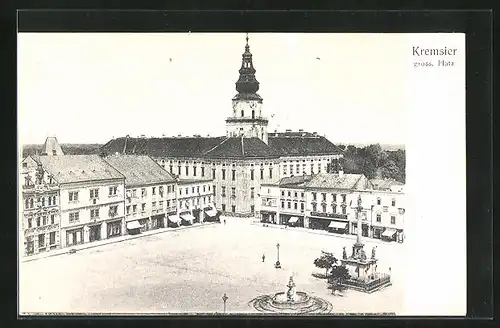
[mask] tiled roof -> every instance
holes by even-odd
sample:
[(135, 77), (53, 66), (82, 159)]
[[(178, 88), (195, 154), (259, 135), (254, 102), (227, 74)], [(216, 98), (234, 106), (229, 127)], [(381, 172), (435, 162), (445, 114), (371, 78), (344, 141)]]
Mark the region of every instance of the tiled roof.
[(278, 153), (273, 149), (257, 138), (218, 137), (206, 138), (202, 137), (186, 138), (178, 137), (180, 138), (123, 138), (113, 139), (101, 147), (101, 151), (108, 154), (123, 153), (124, 149), (126, 154), (142, 154), (154, 157), (196, 157), (219, 158), (236, 158), (259, 157), (279, 157)]
[(145, 185), (157, 183), (168, 183), (176, 181), (171, 175), (148, 156), (140, 155), (110, 155), (104, 159), (107, 162), (125, 176), (125, 185), (128, 186)]
[(59, 183), (70, 183), (97, 180), (120, 179), (124, 179), (123, 175), (97, 155), (66, 155), (62, 156), (37, 156), (36, 159), (40, 161), (46, 171), (53, 175), (54, 179)]
[(340, 175), (335, 173), (321, 173), (314, 175), (310, 182), (304, 184), (306, 188), (334, 189), (365, 189), (367, 186), (362, 185), (363, 180), (368, 181), (361, 178), (365, 177), (361, 174), (344, 174)]
[(371, 179), (370, 182), (375, 190), (390, 190), (391, 187), (396, 186), (403, 186), (404, 184), (395, 180), (391, 179)]
[(283, 156), (297, 156), (342, 154), (342, 150), (336, 146), (323, 136), (314, 135), (306, 132), (299, 132), (295, 133), (289, 132), (291, 133), (270, 133), (268, 138), (270, 146), (276, 149)]
[(311, 181), (312, 177), (311, 175), (301, 175), (303, 176), (298, 176), (288, 177), (282, 178), (279, 182), (279, 186), (282, 187), (290, 187), (301, 186), (305, 184), (310, 181)]

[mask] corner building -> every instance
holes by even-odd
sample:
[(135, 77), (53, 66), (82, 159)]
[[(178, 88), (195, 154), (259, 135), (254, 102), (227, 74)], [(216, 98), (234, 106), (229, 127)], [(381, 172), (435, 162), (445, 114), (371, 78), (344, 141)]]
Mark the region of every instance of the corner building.
[(190, 137), (162, 138), (132, 138), (128, 136), (111, 140), (99, 150), (104, 154), (111, 154), (115, 153), (148, 155), (169, 172), (180, 179), (213, 179), (213, 204), (222, 214), (236, 216), (257, 216), (256, 206), (260, 206), (260, 184), (269, 184), (283, 177), (326, 172), (329, 163), (342, 157), (342, 151), (324, 137), (317, 134), (301, 131), (295, 132), (291, 131), (268, 133), (267, 127), (269, 122), (265, 115), (262, 97), (257, 93), (260, 87), (255, 75), (256, 71), (247, 37), (236, 87), (237, 94), (232, 98), (232, 114), (226, 118), (226, 136), (206, 138), (200, 136)]

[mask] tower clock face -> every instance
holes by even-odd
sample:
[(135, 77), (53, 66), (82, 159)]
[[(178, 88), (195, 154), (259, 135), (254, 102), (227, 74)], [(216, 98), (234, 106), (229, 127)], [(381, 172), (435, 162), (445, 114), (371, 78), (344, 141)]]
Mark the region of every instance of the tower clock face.
[(251, 102), (249, 106), (250, 106), (251, 109), (255, 109), (256, 107), (256, 103), (252, 102)]

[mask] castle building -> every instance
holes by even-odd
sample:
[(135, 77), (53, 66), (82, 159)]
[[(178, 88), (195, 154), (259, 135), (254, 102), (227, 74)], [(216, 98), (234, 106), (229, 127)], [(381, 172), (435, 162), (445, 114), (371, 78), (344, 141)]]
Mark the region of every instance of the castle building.
[(113, 153), (147, 155), (154, 159), (170, 173), (181, 179), (213, 179), (213, 204), (222, 214), (236, 216), (257, 216), (256, 206), (260, 206), (260, 185), (272, 183), (281, 178), (307, 174), (315, 174), (326, 171), (329, 163), (342, 157), (342, 151), (323, 136), (301, 130), (269, 133), (267, 129), (268, 121), (263, 105), (263, 99), (257, 92), (260, 86), (255, 75), (256, 71), (247, 37), (236, 87), (237, 94), (232, 98), (232, 111), (230, 116), (226, 118), (226, 136), (214, 137), (141, 138), (122, 137), (111, 140), (101, 147), (100, 152), (104, 155)]

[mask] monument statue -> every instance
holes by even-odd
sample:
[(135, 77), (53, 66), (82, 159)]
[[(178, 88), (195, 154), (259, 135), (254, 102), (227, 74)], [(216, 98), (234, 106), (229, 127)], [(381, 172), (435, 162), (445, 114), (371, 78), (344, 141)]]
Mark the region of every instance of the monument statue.
[(343, 259), (347, 259), (346, 248), (344, 245), (343, 250)]
[(374, 246), (372, 249), (372, 253), (371, 258), (374, 259), (376, 258), (376, 247), (378, 246)]

